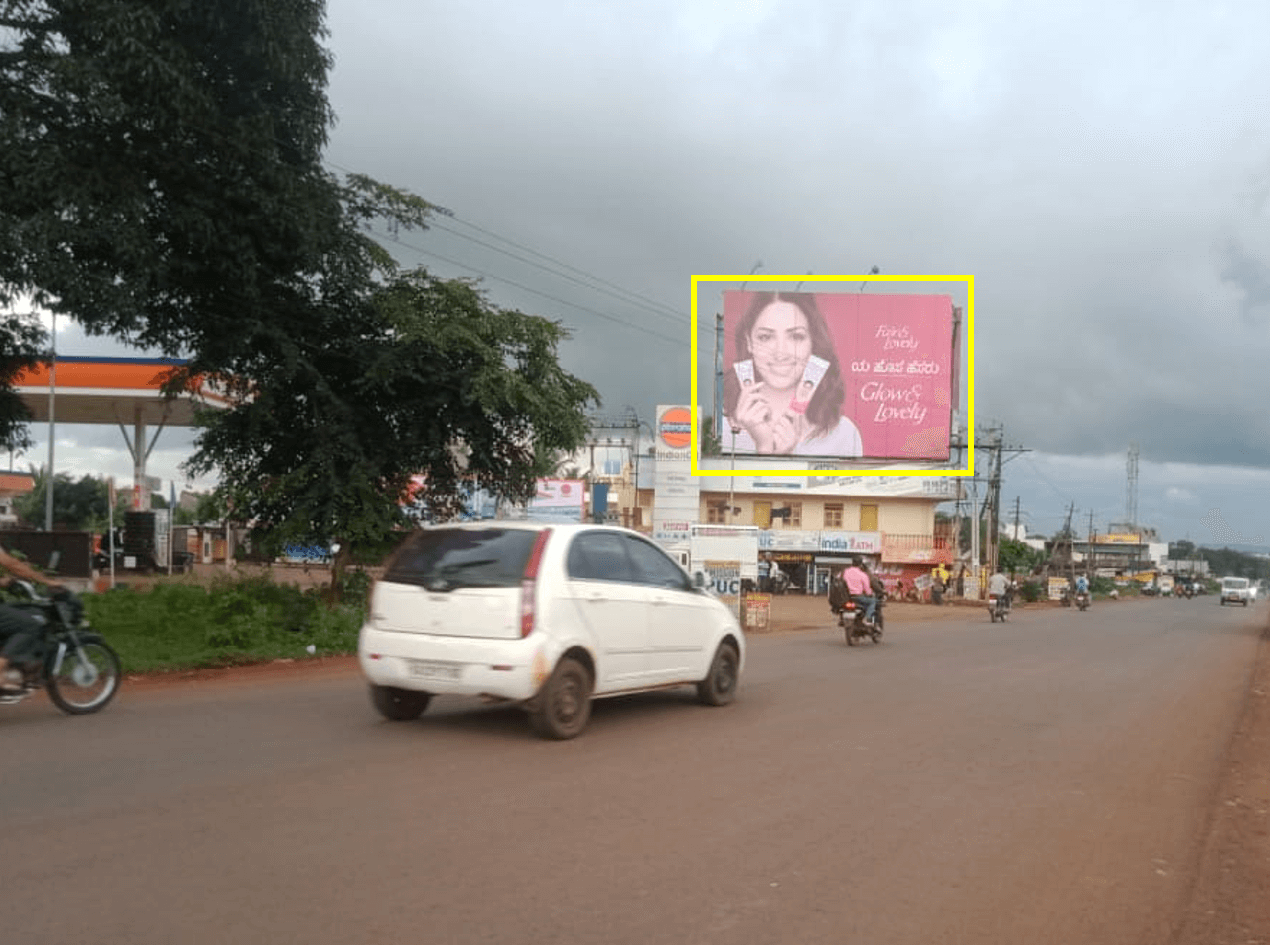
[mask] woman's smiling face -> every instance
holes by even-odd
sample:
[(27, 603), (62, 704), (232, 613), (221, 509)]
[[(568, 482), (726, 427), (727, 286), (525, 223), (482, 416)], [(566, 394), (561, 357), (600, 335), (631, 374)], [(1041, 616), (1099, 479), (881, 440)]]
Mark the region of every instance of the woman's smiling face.
[(776, 390), (792, 389), (800, 380), (812, 350), (812, 344), (807, 319), (797, 306), (790, 302), (776, 301), (765, 307), (756, 320), (750, 332), (750, 346), (758, 378), (770, 388)]

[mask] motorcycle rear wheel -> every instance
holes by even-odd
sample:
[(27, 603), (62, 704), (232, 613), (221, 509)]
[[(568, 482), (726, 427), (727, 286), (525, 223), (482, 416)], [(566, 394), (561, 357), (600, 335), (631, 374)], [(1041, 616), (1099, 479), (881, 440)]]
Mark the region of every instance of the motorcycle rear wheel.
[(113, 649), (103, 642), (88, 642), (68, 649), (56, 674), (50, 664), (46, 684), (50, 699), (61, 710), (71, 715), (90, 714), (99, 711), (111, 701), (118, 691), (122, 674), (120, 661)]

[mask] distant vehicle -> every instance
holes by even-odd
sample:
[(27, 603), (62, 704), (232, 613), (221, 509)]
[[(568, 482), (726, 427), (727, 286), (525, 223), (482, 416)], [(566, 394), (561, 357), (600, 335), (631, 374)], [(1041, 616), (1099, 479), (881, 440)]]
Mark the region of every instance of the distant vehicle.
[(566, 739), (579, 735), (588, 722), (593, 698), (687, 685), (695, 685), (700, 702), (718, 706), (734, 700), (744, 663), (745, 642), (735, 614), (708, 590), (703, 577), (695, 581), (660, 547), (636, 532), (611, 526), (491, 521), (426, 527), (410, 536), (386, 563), (384, 576), (373, 587), (369, 614), (359, 636), (359, 659), (376, 709), (388, 719), (402, 721), (420, 717), (434, 695), (456, 694), (517, 703), (529, 712), (534, 727), (543, 738)]
[(1224, 605), (1228, 602), (1241, 604), (1246, 607), (1254, 597), (1255, 593), (1248, 578), (1239, 577), (1223, 577), (1221, 581), (1220, 605)]

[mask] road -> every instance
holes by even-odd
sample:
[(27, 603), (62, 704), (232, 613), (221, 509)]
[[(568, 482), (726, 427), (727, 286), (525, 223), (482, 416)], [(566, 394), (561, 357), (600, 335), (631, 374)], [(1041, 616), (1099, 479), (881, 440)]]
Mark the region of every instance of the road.
[(0, 803), (5, 833), (0, 882), (8, 908), (1, 939), (23, 945), (189, 943), (731, 943), (1168, 943), (1190, 900), (1227, 748), (1247, 695), (1265, 605), (1233, 609), (1196, 602), (1153, 601), (1092, 609), (1020, 611), (1003, 626), (976, 609), (938, 622), (890, 625), (882, 646), (849, 648), (830, 630), (753, 637), (741, 697), (726, 709), (699, 707), (688, 690), (599, 702), (588, 730), (573, 743), (536, 741), (517, 710), (441, 698), (418, 723), (379, 721), (355, 672), (128, 690), (99, 717), (64, 718), (41, 697), (0, 713)]

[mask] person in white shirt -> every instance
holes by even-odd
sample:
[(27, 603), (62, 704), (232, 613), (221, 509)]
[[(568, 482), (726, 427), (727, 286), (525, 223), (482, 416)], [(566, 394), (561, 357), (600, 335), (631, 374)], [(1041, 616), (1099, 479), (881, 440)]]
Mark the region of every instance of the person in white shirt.
[(996, 596), (1003, 599), (1003, 607), (1009, 608), (1011, 601), (1011, 586), (1009, 581), (1002, 572), (997, 572), (990, 576), (988, 584), (988, 592), (989, 596)]

